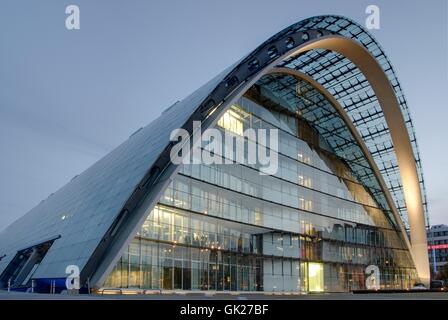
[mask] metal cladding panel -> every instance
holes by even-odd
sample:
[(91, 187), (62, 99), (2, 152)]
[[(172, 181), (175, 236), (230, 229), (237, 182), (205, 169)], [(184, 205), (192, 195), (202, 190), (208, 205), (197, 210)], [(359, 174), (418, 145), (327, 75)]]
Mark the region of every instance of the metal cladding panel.
[(186, 98), (164, 111), (160, 117), (134, 134), (130, 138), (78, 176), (9, 226), (0, 235), (0, 256), (7, 254), (0, 262), (0, 275), (17, 252), (17, 251), (42, 242), (50, 238), (60, 235), (61, 237), (54, 242), (41, 264), (34, 274), (33, 278), (66, 277), (65, 268), (69, 265), (76, 265), (82, 269), (136, 187), (168, 144), (171, 131), (182, 126), (199, 105), (230, 70), (226, 70)]

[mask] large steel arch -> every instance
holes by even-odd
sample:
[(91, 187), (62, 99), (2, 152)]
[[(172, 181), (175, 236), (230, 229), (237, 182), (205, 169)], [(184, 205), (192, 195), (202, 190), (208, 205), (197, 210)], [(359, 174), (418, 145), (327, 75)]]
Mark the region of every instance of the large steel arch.
[[(273, 71), (278, 64), (288, 58), (297, 56), (313, 50), (323, 49), (339, 53), (357, 65), (367, 78), (377, 97), (389, 127), (399, 165), (409, 218), (411, 245), (411, 253), (420, 280), (425, 283), (429, 283), (429, 269), (426, 240), (425, 219), (416, 163), (408, 133), (395, 93), (386, 74), (370, 52), (354, 40), (333, 34), (327, 30), (309, 30), (305, 32), (296, 32), (288, 28), (267, 41), (235, 66), (197, 107), (183, 127), (191, 133), (193, 120), (203, 121), (203, 128), (213, 126), (224, 112), (254, 84), (263, 76)], [(169, 160), (169, 153), (173, 144), (170, 142), (143, 179), (139, 187), (139, 196), (134, 197), (125, 204), (123, 211), (129, 212), (128, 217), (120, 223), (126, 230), (120, 239), (110, 238), (105, 255), (101, 256), (101, 261), (92, 259), (90, 269), (83, 270), (84, 279), (89, 277), (97, 285), (104, 281), (106, 276), (119, 258), (125, 247), (156, 203), (159, 195), (178, 171)], [(406, 240), (405, 228), (402, 228), (403, 235)], [(113, 232), (119, 233), (118, 229)]]
[(428, 284), (430, 279), (430, 274), (427, 249), (427, 241), (425, 223), (425, 218), (417, 169), (411, 143), (401, 110), (393, 89), (387, 77), (381, 67), (376, 60), (365, 48), (354, 41), (340, 36), (333, 35), (321, 38), (306, 45), (296, 51), (294, 55), (307, 51), (317, 49), (323, 49), (337, 52), (352, 61), (361, 71), (367, 79), (376, 95), (384, 115), (389, 128), (400, 172), (404, 193), (405, 200), (407, 208), (413, 259), (419, 276), (422, 281)]

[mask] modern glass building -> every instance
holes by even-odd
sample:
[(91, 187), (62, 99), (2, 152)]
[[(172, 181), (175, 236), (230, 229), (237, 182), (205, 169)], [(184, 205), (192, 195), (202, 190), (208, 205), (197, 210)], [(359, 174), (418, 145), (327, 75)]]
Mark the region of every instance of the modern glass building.
[[(56, 291), (64, 290), (67, 266), (76, 265), (80, 271), (80, 282), (83, 288), (131, 288), (135, 289), (295, 292), (340, 292), (366, 289), (370, 280), (384, 289), (407, 289), (417, 282), (430, 282), (426, 234), (427, 216), (424, 182), (415, 134), (404, 95), (389, 60), (375, 39), (358, 24), (341, 16), (319, 16), (304, 20), (281, 31), (192, 94), (164, 111), (160, 117), (147, 126), (138, 130), (125, 142), (7, 228), (0, 236), (0, 285), (20, 289), (35, 285), (37, 291), (45, 291), (52, 284)], [(195, 131), (194, 121), (200, 121), (202, 129), (214, 128), (248, 144), (251, 138), (245, 135), (246, 129), (276, 129), (278, 133), (278, 150), (264, 144), (277, 159), (278, 170), (272, 175), (263, 174), (261, 164), (174, 164), (169, 157), (176, 143), (169, 138), (174, 129), (181, 128), (193, 135)], [(265, 142), (256, 140), (257, 148)]]
[(435, 278), (443, 272), (448, 264), (448, 225), (434, 225), (429, 228), (427, 233), (428, 241), (428, 250), (430, 266), (432, 272), (432, 276)]

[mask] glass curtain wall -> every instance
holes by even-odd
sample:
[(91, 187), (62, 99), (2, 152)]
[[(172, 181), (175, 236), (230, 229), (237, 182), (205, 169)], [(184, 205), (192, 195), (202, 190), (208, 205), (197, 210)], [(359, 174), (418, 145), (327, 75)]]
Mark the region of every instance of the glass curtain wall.
[(243, 96), (218, 122), (216, 128), (241, 136), (246, 129), (279, 129), (278, 172), (271, 176), (260, 175), (257, 165), (234, 164), (184, 165), (150, 214), (106, 281), (105, 287), (134, 288), (165, 290), (191, 290), (297, 292), (341, 292), (365, 288), (367, 266), (376, 264), (380, 269), (380, 282), (383, 289), (410, 288), (417, 278), (412, 261), (399, 233), (364, 185), (354, 176), (344, 160), (335, 155), (322, 138), (317, 144), (312, 126), (304, 123), (296, 116), (267, 108), (260, 102)]

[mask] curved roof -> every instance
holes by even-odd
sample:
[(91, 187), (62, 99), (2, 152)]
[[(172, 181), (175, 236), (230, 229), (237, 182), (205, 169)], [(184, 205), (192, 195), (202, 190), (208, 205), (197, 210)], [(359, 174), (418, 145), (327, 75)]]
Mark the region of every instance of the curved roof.
[[(189, 128), (193, 120), (206, 120), (212, 110), (221, 105), (241, 86), (283, 53), (299, 45), (328, 34), (337, 34), (357, 41), (368, 50), (382, 66), (398, 98), (413, 148), (421, 185), (424, 190), (420, 159), (414, 132), (405, 99), (390, 62), (375, 40), (361, 27), (347, 18), (335, 16), (321, 16), (304, 20), (285, 29), (266, 41), (246, 57), (226, 70), (189, 96), (164, 111), (160, 117), (134, 134), (118, 147), (11, 225), (0, 234), (0, 256), (7, 254), (0, 262), (0, 274), (17, 251), (56, 236), (61, 236), (53, 245), (37, 270), (34, 277), (65, 277), (65, 266), (71, 263), (83, 268), (111, 230), (123, 209), (131, 211), (135, 207), (137, 200), (151, 188), (150, 178), (161, 173), (166, 165), (166, 155), (170, 148), (169, 135), (174, 128)], [(313, 78), (334, 96), (349, 116), (361, 135), (381, 172), (406, 226), (406, 209), (397, 161), (385, 119), (374, 93), (366, 79), (353, 63), (335, 52), (323, 50), (314, 50), (280, 61), (276, 66), (295, 69)], [(364, 180), (374, 179), (368, 171)]]

